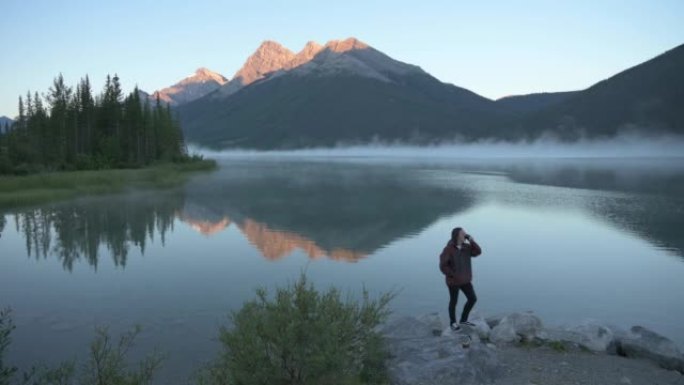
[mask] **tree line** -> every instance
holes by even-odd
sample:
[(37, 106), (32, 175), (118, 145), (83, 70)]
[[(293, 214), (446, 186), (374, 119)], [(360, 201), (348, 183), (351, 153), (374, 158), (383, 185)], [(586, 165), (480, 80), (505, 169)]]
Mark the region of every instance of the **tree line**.
[(47, 93), (42, 96), (38, 93), (27, 92), (25, 97), (20, 96), (18, 102), (19, 115), (9, 129), (0, 134), (0, 174), (23, 174), (42, 171), (47, 171), (142, 167), (157, 162), (182, 161), (189, 159), (180, 125), (173, 115), (168, 104), (163, 105), (158, 97), (153, 102), (136, 88), (124, 98), (118, 75), (107, 75), (103, 91), (94, 97), (88, 75), (81, 79), (75, 88), (66, 85), (61, 73), (54, 80)]

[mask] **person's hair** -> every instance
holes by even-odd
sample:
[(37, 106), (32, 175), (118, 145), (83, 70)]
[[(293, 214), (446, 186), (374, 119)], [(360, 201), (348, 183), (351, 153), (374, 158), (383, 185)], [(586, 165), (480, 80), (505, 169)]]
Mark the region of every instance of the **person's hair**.
[(456, 243), (459, 232), (463, 229), (461, 227), (457, 227), (453, 229), (451, 233), (451, 240)]

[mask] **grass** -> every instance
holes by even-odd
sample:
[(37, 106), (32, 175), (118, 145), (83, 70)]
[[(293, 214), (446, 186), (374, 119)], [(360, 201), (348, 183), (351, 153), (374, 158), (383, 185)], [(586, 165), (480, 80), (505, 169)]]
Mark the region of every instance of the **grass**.
[(173, 186), (185, 181), (192, 172), (211, 170), (217, 166), (214, 160), (198, 160), (184, 163), (166, 163), (138, 169), (124, 169), (73, 171), (43, 173), (24, 176), (0, 176), (0, 208), (22, 206), (72, 198), (78, 196), (118, 192), (130, 188), (163, 188)]
[(563, 342), (559, 341), (552, 341), (548, 343), (549, 347), (551, 348), (557, 352), (565, 352), (568, 350), (566, 346)]

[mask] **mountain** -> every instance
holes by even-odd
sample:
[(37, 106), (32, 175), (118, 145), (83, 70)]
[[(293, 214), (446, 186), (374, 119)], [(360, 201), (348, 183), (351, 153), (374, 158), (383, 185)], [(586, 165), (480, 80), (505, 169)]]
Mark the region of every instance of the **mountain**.
[(508, 97), (493, 101), (454, 85), (443, 83), (416, 66), (398, 61), (354, 38), (329, 41), (323, 46), (311, 41), (299, 52), (295, 53), (273, 41), (265, 41), (248, 59), (232, 80), (211, 93), (178, 107), (178, 112), (188, 140), (215, 148), (238, 147), (261, 149), (295, 148), (368, 143), (396, 143), (427, 144), (450, 140), (469, 141), (482, 139), (509, 140), (534, 139), (549, 134), (563, 140), (575, 140), (582, 138), (612, 137), (624, 131), (637, 131), (649, 134), (671, 133), (684, 135), (684, 53), (684, 44), (581, 91), (533, 94)]
[(150, 96), (154, 100), (158, 95), (161, 101), (169, 104), (172, 106), (178, 106), (192, 101), (202, 97), (216, 90), (228, 82), (225, 77), (217, 73), (204, 68), (198, 68), (193, 75), (187, 77), (170, 87), (155, 92)]
[(278, 43), (273, 41), (264, 41), (258, 48), (247, 60), (241, 68), (235, 74), (232, 80), (220, 88), (218, 92), (214, 94), (214, 98), (224, 98), (231, 95), (240, 89), (254, 82), (263, 78), (269, 74), (282, 69), (289, 68), (288, 63), (292, 62), (296, 55), (289, 50)]
[(684, 65), (684, 43), (652, 59), (617, 74), (546, 108), (526, 115), (510, 128), (509, 133), (516, 137), (535, 137), (547, 132), (566, 140), (573, 140), (583, 137), (612, 137), (624, 131), (637, 131), (650, 134), (671, 133), (684, 135)]
[(354, 38), (339, 41), (330, 41), (321, 47), (311, 41), (296, 55), (275, 42), (264, 42), (236, 74), (233, 80), (214, 93), (178, 108), (187, 139), (211, 147), (239, 146), (264, 149), (315, 146), (330, 146), (340, 143), (362, 143), (376, 140), (385, 141), (401, 140), (422, 143), (459, 137), (472, 138), (487, 135), (501, 111), (494, 102), (465, 89), (441, 82), (418, 67), (398, 61)]
[(7, 128), (10, 127), (12, 125), (14, 121), (8, 117), (4, 116), (0, 116), (0, 133), (4, 133), (7, 126)]
[(522, 95), (507, 96), (496, 100), (496, 104), (509, 111), (520, 112), (527, 112), (538, 111), (542, 109), (561, 102), (564, 101), (578, 93), (578, 91), (565, 91), (567, 92), (541, 93), (537, 93)]

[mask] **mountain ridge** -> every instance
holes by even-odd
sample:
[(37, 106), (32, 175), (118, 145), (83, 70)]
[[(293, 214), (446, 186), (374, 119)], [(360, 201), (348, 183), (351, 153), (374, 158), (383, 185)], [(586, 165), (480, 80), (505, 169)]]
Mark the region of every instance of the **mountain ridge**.
[(6, 116), (0, 116), (0, 133), (4, 133), (6, 128), (9, 129), (9, 128), (14, 122), (14, 120)]
[[(261, 71), (258, 79), (227, 94), (222, 93), (230, 84), (205, 97), (180, 107), (179, 112), (189, 139), (206, 143), (241, 144), (265, 149), (273, 146), (296, 147), (321, 144), (332, 145), (338, 141), (359, 142), (395, 136), (390, 126), (396, 126), (403, 136), (425, 141), (450, 135), (447, 131), (460, 125), (473, 130), (487, 127), (476, 127), (473, 121), (488, 121), (487, 114), (496, 114), (494, 102), (465, 89), (441, 82), (418, 67), (394, 59), (355, 38), (328, 41), (321, 49), (309, 43), (301, 52), (308, 48), (311, 59), (301, 64), (292, 59), (298, 55), (270, 42), (264, 44), (257, 50), (259, 58), (264, 52), (275, 51), (277, 58), (286, 60), (264, 60), (256, 63), (266, 63), (269, 71)], [(226, 126), (233, 127), (228, 137), (222, 137)], [(329, 130), (335, 130), (339, 135), (334, 139)], [(252, 55), (246, 62), (247, 67), (253, 62)], [(480, 119), (474, 119), (468, 114), (476, 115)], [(444, 128), (444, 121), (451, 122)], [(466, 132), (454, 132), (455, 136)]]
[(513, 128), (511, 132), (523, 132), (528, 137), (549, 132), (563, 140), (574, 140), (587, 137), (612, 137), (624, 132), (640, 132), (648, 135), (669, 134), (684, 135), (684, 94), (684, 43), (650, 59), (620, 72), (606, 79), (602, 80), (562, 101), (530, 114), (519, 120)]
[(160, 101), (167, 103), (172, 106), (176, 106), (193, 101), (206, 95), (214, 91), (229, 81), (224, 76), (216, 72), (210, 70), (204, 67), (200, 67), (191, 75), (181, 80), (169, 87), (153, 92), (150, 96), (153, 101), (159, 96)]
[(294, 52), (272, 40), (263, 41), (230, 80), (205, 68), (198, 68), (194, 74), (150, 95), (140, 90), (147, 101), (158, 99), (171, 105), (177, 112), (187, 138), (198, 144), (216, 147), (244, 147), (260, 149), (294, 148), (377, 142), (390, 143), (429, 144), (443, 141), (502, 140), (530, 140), (549, 134), (561, 140), (611, 137), (630, 130), (652, 135), (664, 133), (684, 135), (684, 71), (684, 43), (651, 59), (622, 71), (583, 90), (510, 96), (492, 100), (455, 85), (442, 82), (417, 66), (399, 61), (354, 37), (342, 40), (331, 40), (322, 45), (314, 41), (308, 41), (300, 51)]

